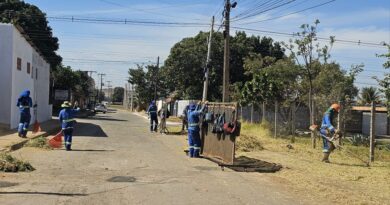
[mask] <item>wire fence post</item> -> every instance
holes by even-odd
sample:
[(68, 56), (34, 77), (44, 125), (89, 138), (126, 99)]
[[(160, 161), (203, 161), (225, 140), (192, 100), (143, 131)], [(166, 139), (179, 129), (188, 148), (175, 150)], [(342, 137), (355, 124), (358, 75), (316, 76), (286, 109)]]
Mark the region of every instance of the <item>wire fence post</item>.
[(278, 113), (278, 101), (275, 101), (275, 111), (274, 115), (275, 113), (274, 118), (274, 138), (278, 137), (277, 136), (277, 129)]
[(374, 158), (375, 142), (375, 116), (376, 112), (375, 107), (376, 107), (375, 102), (374, 100), (371, 105), (371, 112), (370, 129), (370, 163), (374, 162)]

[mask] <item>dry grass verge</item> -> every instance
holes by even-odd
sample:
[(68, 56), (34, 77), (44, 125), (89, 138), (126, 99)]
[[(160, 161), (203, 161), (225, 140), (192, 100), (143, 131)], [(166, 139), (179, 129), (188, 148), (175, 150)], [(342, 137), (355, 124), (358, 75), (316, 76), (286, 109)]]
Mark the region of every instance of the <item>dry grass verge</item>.
[[(251, 148), (247, 145), (250, 140), (257, 140), (265, 150), (261, 151), (243, 152), (243, 149), (238, 150), (238, 155), (247, 156), (275, 163), (280, 163), (286, 168), (271, 176), (276, 182), (287, 185), (291, 191), (317, 201), (322, 201), (334, 204), (389, 204), (390, 198), (390, 152), (385, 149), (376, 150), (375, 162), (371, 167), (367, 167), (360, 161), (352, 156), (345, 150), (336, 150), (331, 156), (331, 163), (327, 164), (320, 161), (322, 156), (320, 142), (318, 142), (316, 150), (311, 148), (311, 139), (303, 137), (297, 137), (295, 144), (290, 144), (290, 138), (273, 138), (271, 133), (265, 128), (258, 125), (243, 123), (242, 128), (242, 133), (237, 142), (237, 147)], [(360, 157), (368, 160), (368, 148), (364, 147), (357, 147), (346, 143), (345, 149)]]

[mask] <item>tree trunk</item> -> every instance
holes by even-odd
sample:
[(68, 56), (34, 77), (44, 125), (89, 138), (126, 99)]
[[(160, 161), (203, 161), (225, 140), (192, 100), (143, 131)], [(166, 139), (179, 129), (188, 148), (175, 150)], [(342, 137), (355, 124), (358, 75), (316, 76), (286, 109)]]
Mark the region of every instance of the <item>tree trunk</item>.
[[(314, 125), (315, 122), (314, 117), (314, 111), (313, 94), (313, 90), (312, 81), (310, 80), (309, 97), (309, 104), (310, 120), (310, 125)], [(316, 139), (315, 134), (312, 130), (311, 132), (312, 146), (313, 149), (317, 148), (316, 147)]]
[(262, 102), (262, 123), (265, 123), (266, 119), (266, 102), (264, 102), (266, 101)]
[(295, 141), (295, 131), (296, 127), (295, 126), (296, 118), (296, 114), (295, 110), (296, 108), (296, 104), (295, 100), (292, 104), (291, 111), (291, 136), (292, 134), (291, 142), (294, 143)]
[(253, 123), (254, 107), (254, 105), (252, 102), (251, 107), (250, 118), (250, 122)]

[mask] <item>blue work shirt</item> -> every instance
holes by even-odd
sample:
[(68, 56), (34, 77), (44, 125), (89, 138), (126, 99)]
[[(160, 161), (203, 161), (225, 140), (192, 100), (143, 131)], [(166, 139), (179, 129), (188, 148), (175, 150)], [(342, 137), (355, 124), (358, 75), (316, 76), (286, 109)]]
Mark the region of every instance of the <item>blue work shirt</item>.
[(148, 107), (147, 112), (150, 117), (157, 117), (157, 106), (154, 104), (152, 104)]
[(200, 119), (200, 115), (203, 114), (204, 111), (206, 107), (205, 104), (200, 110), (198, 105), (195, 110), (189, 110), (188, 113), (188, 130), (195, 131), (200, 131), (199, 123)]
[(331, 132), (335, 132), (335, 129), (332, 123), (334, 119), (335, 113), (334, 109), (333, 108), (329, 108), (325, 113), (323, 118), (322, 121), (321, 129), (327, 129)]
[(22, 114), (30, 114), (30, 109), (32, 106), (32, 100), (30, 96), (30, 91), (25, 91), (24, 90), (18, 99), (16, 106), (17, 106)]
[(62, 129), (69, 129), (73, 128), (75, 121), (74, 116), (80, 109), (65, 108), (60, 111), (59, 118), (61, 125)]

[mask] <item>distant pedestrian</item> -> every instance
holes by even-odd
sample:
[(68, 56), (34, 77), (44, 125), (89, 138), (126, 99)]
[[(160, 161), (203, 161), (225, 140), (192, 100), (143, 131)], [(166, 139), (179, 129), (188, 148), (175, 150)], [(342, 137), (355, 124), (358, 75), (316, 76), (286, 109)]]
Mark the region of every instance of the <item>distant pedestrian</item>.
[(182, 127), (181, 132), (185, 132), (183, 131), (188, 130), (188, 115), (189, 105), (187, 105), (183, 111), (182, 116), (183, 120), (182, 118)]
[(152, 101), (149, 106), (147, 110), (147, 113), (149, 117), (150, 121), (150, 132), (157, 132), (158, 123), (158, 119), (157, 108), (155, 101)]
[[(30, 96), (30, 91), (28, 90), (21, 92), (20, 96), (17, 101), (17, 107), (19, 108), (20, 114), (20, 119), (18, 127), (18, 136), (24, 138), (28, 137), (27, 136), (27, 133), (28, 131), (31, 118), (30, 108), (32, 107), (32, 100)], [(36, 105), (33, 106), (36, 107)]]
[(190, 104), (188, 114), (188, 134), (189, 152), (189, 156), (192, 158), (198, 158), (200, 155), (201, 144), (200, 133), (199, 120), (200, 122), (200, 115), (202, 115), (207, 105), (207, 101), (200, 109), (200, 107), (202, 103), (201, 102), (197, 105), (193, 104)]
[[(65, 147), (67, 151), (71, 151), (72, 139), (75, 122), (76, 122), (74, 118), (75, 113), (77, 113), (80, 109), (81, 108), (73, 109), (71, 104), (69, 101), (65, 101), (61, 106), (63, 109), (60, 111), (59, 118), (61, 125), (63, 134), (64, 134)], [(77, 106), (77, 103), (74, 105)]]

